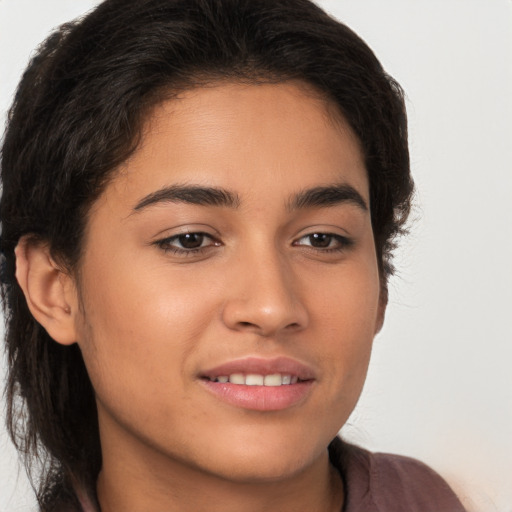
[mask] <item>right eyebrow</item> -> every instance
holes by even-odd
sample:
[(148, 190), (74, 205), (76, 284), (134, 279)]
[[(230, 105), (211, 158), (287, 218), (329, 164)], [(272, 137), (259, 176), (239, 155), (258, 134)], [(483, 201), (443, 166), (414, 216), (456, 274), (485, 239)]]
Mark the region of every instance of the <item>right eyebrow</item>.
[(163, 203), (177, 203), (181, 202), (186, 203), (203, 206), (221, 206), (236, 209), (240, 203), (239, 197), (231, 191), (222, 188), (214, 187), (207, 187), (195, 185), (174, 185), (162, 188), (145, 196), (137, 202), (133, 209), (134, 212), (138, 212), (152, 205)]

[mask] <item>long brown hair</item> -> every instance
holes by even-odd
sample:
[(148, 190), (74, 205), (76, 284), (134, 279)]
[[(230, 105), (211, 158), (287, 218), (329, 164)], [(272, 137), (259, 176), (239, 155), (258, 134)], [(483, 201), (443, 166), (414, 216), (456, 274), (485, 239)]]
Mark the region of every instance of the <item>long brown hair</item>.
[(25, 71), (11, 108), (1, 153), (2, 198), (0, 204), (2, 266), (1, 273), (9, 372), (6, 391), (8, 424), (13, 441), (26, 458), (27, 467), (37, 472), (39, 484), (38, 498), (42, 510), (52, 510), (58, 502), (79, 507), (80, 495), (94, 495), (96, 479), (102, 463), (94, 393), (77, 344), (67, 347), (55, 343), (31, 315), (15, 276), (15, 248), (21, 236), (28, 234), (48, 244), (54, 257), (73, 273), (78, 271), (88, 210), (117, 168), (137, 147), (141, 124), (149, 109), (164, 97), (169, 98), (179, 91), (215, 80), (232, 80), (245, 82), (303, 80), (339, 107), (361, 142), (369, 178), (372, 223), (383, 287), (392, 271), (391, 254), (396, 236), (402, 232), (409, 210), (413, 186), (409, 171), (406, 116), (402, 92), (398, 84), (386, 74), (375, 55), (359, 37), (308, 0), (106, 0), (83, 19), (62, 26), (43, 43)]

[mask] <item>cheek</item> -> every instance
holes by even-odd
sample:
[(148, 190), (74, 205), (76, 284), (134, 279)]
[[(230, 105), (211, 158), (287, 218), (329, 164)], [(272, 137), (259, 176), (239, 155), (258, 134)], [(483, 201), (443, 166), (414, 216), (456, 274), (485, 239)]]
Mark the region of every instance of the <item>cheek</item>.
[[(373, 259), (363, 260), (355, 262), (340, 270), (336, 275), (332, 274), (325, 279), (323, 288), (316, 286), (316, 293), (311, 293), (311, 327), (318, 332), (317, 339), (323, 340), (323, 353), (325, 367), (327, 371), (327, 379), (333, 386), (332, 392), (342, 402), (355, 403), (363, 386), (371, 354), (374, 336), (380, 324), (380, 289), (378, 272)], [(317, 278), (316, 285), (320, 284)]]
[(79, 342), (91, 380), (98, 394), (110, 395), (112, 401), (121, 399), (125, 389), (132, 390), (134, 382), (142, 397), (150, 391), (174, 386), (177, 391), (179, 383), (186, 381), (182, 377), (189, 369), (190, 354), (210, 324), (217, 307), (212, 303), (213, 294), (207, 295), (201, 278), (192, 280), (170, 275), (167, 268), (156, 269), (141, 265), (141, 271), (133, 271), (134, 264), (128, 266), (121, 261), (112, 262), (106, 266), (104, 260), (99, 268), (92, 259), (84, 269), (84, 283), (93, 283), (83, 289), (84, 317), (80, 323), (80, 336)]
[(317, 318), (330, 332), (330, 336), (342, 343), (352, 344), (352, 341), (373, 339), (376, 329), (379, 315), (380, 293), (379, 273), (374, 258), (368, 257), (362, 257), (357, 259), (349, 260), (346, 264), (333, 268), (331, 272), (323, 272), (312, 276), (309, 295), (311, 298), (309, 302), (313, 318)]

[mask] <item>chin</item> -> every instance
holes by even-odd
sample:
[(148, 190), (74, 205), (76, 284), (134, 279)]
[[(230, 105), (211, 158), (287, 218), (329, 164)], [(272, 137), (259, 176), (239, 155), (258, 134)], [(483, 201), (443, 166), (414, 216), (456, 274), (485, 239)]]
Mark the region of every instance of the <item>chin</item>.
[(266, 436), (262, 433), (251, 440), (232, 437), (221, 444), (217, 438), (215, 453), (210, 452), (210, 456), (216, 467), (213, 472), (230, 480), (245, 483), (281, 481), (298, 474), (315, 464), (322, 456), (327, 454), (327, 446), (332, 438), (327, 439), (325, 443), (318, 442), (313, 435), (304, 433), (299, 436), (288, 436), (284, 431), (279, 438)]
[(286, 457), (285, 455), (281, 456), (276, 454), (271, 459), (260, 456), (251, 456), (238, 459), (228, 466), (225, 465), (215, 470), (216, 476), (220, 476), (232, 481), (243, 484), (247, 484), (277, 482), (289, 479), (302, 472), (312, 465), (314, 461), (307, 457), (302, 459), (295, 456)]

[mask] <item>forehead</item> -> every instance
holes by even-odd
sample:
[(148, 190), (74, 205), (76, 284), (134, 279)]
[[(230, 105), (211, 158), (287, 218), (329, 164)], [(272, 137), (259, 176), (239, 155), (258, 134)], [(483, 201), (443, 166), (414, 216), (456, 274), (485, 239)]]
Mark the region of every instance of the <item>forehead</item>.
[(225, 83), (185, 91), (175, 98), (158, 104), (149, 115), (144, 125), (141, 143), (129, 160), (125, 163), (111, 185), (125, 193), (130, 189), (139, 196), (152, 192), (155, 187), (191, 182), (207, 186), (218, 186), (235, 190), (237, 194), (251, 196), (261, 192), (267, 198), (321, 185), (348, 181), (368, 201), (368, 186), (364, 160), (358, 139), (335, 105), (304, 84), (293, 82), (253, 85)]

